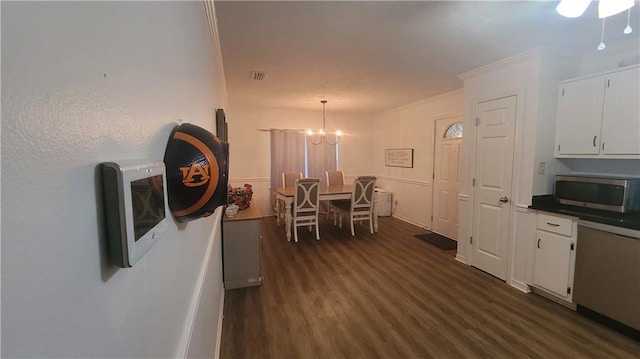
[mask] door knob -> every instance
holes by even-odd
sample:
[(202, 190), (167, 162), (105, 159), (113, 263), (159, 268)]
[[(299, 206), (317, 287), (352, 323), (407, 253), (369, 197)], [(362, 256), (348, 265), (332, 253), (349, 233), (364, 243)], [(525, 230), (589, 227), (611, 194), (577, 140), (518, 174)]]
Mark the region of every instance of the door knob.
[(506, 203), (509, 202), (509, 198), (507, 196), (504, 196), (500, 197), (499, 201), (502, 203)]

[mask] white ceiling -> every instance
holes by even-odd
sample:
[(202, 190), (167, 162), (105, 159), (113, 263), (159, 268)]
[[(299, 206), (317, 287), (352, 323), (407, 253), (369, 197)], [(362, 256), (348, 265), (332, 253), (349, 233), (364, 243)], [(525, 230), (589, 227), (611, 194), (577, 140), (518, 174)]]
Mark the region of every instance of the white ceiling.
[[(593, 3), (580, 19), (563, 18), (554, 11), (557, 2), (539, 1), (466, 1), (388, 1), (215, 1), (216, 10), (230, 107), (320, 110), (320, 99), (328, 99), (327, 111), (376, 113), (461, 88), (463, 84), (458, 75), (501, 59), (541, 46), (579, 53), (594, 51), (600, 41), (602, 21), (597, 18), (597, 3)], [(613, 16), (606, 21), (605, 40), (608, 46), (632, 39), (638, 40), (640, 29), (638, 14), (640, 6), (634, 6), (631, 13), (631, 24), (635, 31), (630, 35), (621, 34), (627, 22), (627, 12)], [(260, 82), (249, 79), (253, 70), (267, 73), (267, 79)]]

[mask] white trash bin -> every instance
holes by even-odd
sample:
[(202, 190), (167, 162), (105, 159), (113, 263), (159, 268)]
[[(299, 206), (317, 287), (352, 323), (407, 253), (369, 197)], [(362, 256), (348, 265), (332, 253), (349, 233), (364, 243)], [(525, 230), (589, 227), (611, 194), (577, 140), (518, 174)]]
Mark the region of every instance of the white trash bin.
[(392, 192), (387, 191), (386, 189), (380, 188), (375, 188), (375, 207), (377, 210), (379, 217), (386, 217), (391, 216), (392, 212)]

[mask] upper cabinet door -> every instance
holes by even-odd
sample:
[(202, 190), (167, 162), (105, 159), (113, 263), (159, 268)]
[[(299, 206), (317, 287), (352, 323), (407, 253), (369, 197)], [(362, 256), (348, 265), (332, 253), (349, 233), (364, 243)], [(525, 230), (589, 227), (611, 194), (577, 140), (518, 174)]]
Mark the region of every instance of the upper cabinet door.
[(605, 80), (604, 76), (589, 78), (560, 84), (558, 105), (556, 150), (558, 155), (595, 155), (599, 153), (603, 105), (603, 99), (605, 87)]
[(635, 68), (630, 70), (614, 73), (608, 76), (606, 82), (606, 88), (604, 102), (604, 108), (601, 151), (602, 155), (640, 155), (640, 68)]

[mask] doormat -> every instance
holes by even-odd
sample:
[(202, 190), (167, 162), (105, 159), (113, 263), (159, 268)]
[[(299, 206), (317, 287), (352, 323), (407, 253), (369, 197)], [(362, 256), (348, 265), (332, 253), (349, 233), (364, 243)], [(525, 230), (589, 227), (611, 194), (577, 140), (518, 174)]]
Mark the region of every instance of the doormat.
[(451, 250), (457, 249), (457, 242), (453, 240), (443, 236), (436, 233), (428, 233), (424, 234), (415, 235), (413, 236), (417, 238), (446, 251)]

